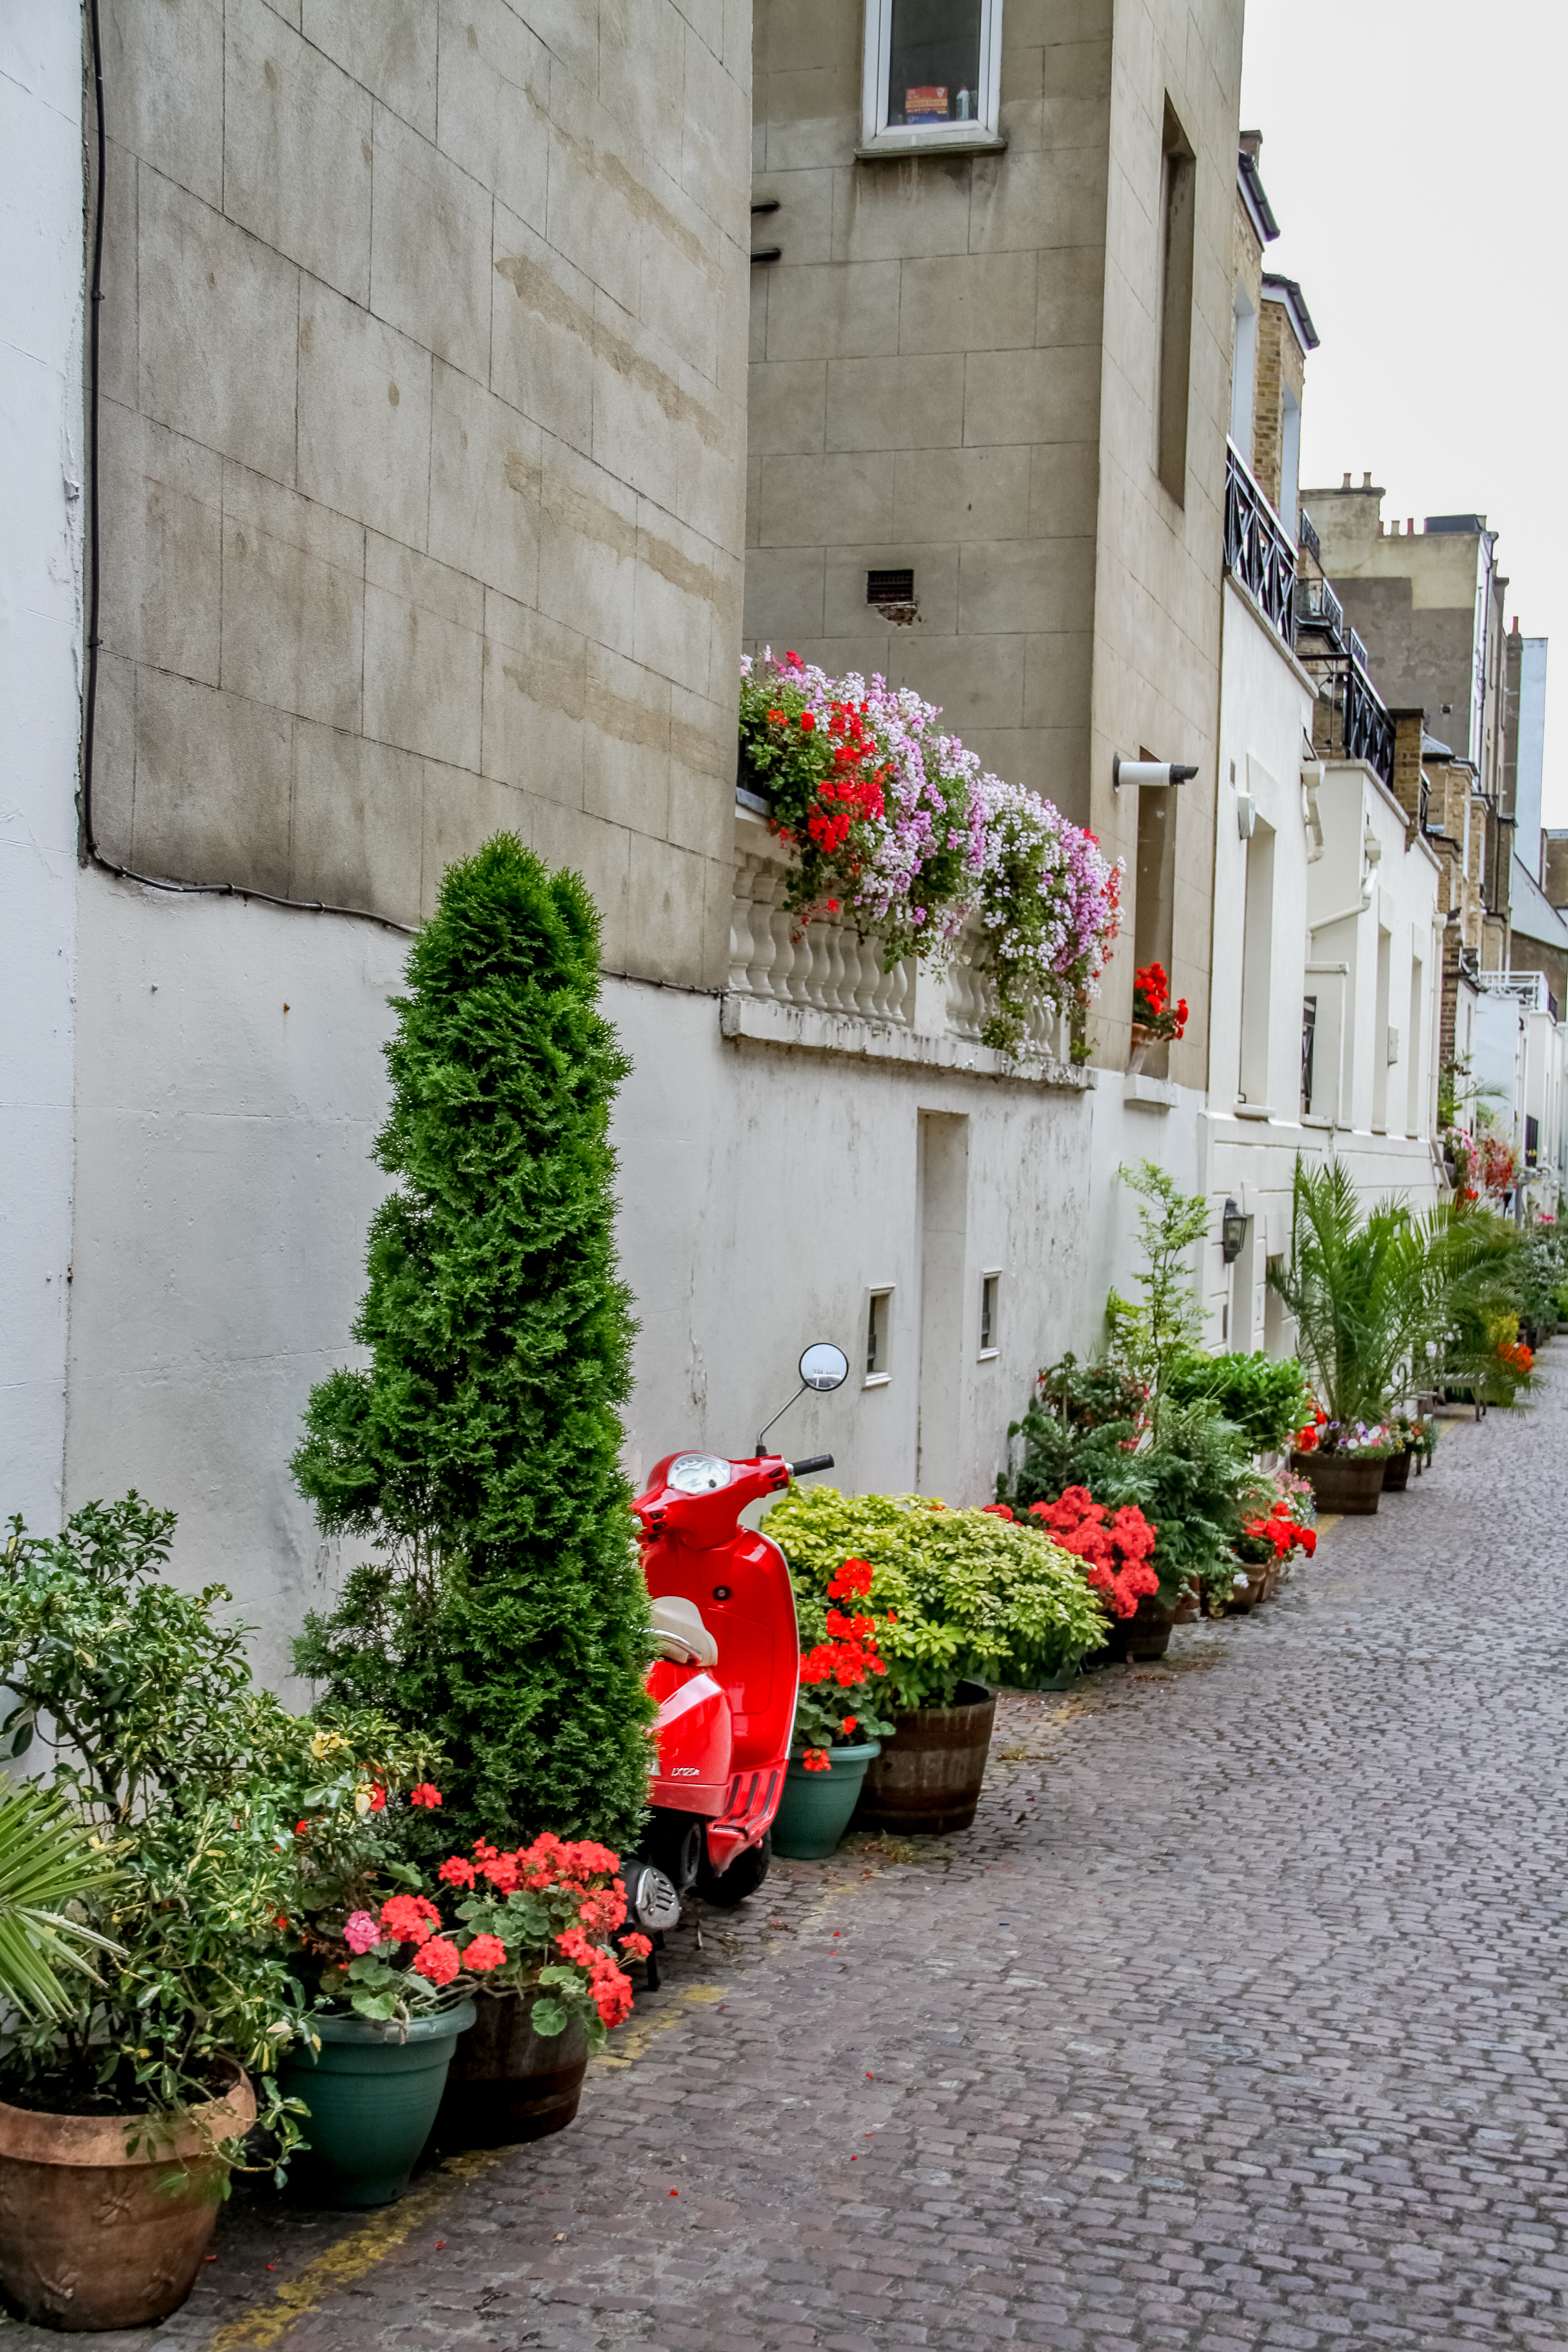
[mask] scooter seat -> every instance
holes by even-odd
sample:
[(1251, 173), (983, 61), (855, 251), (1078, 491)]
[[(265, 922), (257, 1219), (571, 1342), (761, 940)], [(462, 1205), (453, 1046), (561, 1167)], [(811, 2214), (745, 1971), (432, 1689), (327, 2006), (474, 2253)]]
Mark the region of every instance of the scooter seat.
[(718, 1642), (703, 1622), (696, 1604), (680, 1595), (658, 1596), (651, 1601), (650, 1612), (657, 1656), (676, 1663), (693, 1663), (710, 1667), (718, 1662)]

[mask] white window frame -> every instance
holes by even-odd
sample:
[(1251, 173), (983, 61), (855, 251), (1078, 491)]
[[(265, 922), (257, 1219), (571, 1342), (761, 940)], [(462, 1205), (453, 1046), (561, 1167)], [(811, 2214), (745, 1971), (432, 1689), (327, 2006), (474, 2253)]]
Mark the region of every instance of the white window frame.
[(869, 1336), (870, 1311), (873, 1302), (880, 1300), (884, 1307), (882, 1331), (886, 1358), (880, 1369), (873, 1372), (864, 1369), (865, 1342), (862, 1343), (862, 1389), (872, 1389), (889, 1385), (891, 1376), (893, 1301), (897, 1286), (890, 1283), (868, 1286), (866, 1294), (866, 1308), (862, 1327), (867, 1340)]
[(908, 152), (914, 148), (988, 145), (998, 142), (1002, 0), (982, 0), (979, 74), (979, 111), (972, 121), (929, 125), (889, 125), (886, 117), (893, 0), (866, 0), (863, 86), (863, 152), (879, 151)]
[(999, 1337), (1001, 1316), (1001, 1284), (1005, 1269), (998, 1265), (981, 1268), (981, 1299), (979, 1321), (979, 1333), (984, 1341), (985, 1291), (994, 1282), (994, 1307), (990, 1344), (979, 1344), (975, 1360), (984, 1362), (996, 1360), (1000, 1356)]

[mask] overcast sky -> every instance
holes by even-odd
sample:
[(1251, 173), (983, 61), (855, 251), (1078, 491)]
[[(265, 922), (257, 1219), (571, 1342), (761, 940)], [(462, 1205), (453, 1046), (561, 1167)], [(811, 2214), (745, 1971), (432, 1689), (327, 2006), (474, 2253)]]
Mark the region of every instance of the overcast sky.
[(1308, 360), (1300, 480), (1338, 485), (1345, 472), (1386, 487), (1384, 518), (1476, 510), (1499, 532), (1498, 564), (1509, 580), (1508, 619), (1550, 640), (1544, 821), (1568, 825), (1568, 464), (1564, 452), (1563, 93), (1568, 75), (1568, 9), (1562, 0), (1247, 0), (1241, 124), (1262, 131), (1261, 177), (1283, 234), (1267, 251), (1266, 268), (1299, 279), (1322, 344)]

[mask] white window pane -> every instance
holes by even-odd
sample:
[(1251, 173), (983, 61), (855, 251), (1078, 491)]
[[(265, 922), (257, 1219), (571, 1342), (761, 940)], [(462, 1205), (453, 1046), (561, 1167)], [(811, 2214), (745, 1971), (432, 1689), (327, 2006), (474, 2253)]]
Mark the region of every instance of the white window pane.
[(980, 70), (982, 0), (892, 0), (887, 117), (889, 126), (920, 127), (938, 122), (979, 119), (981, 112)]

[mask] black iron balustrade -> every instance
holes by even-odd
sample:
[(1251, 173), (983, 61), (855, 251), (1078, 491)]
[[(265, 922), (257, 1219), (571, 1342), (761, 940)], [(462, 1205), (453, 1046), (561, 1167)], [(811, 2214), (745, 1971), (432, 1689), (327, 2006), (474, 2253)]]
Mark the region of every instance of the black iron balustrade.
[(1340, 642), (1343, 641), (1345, 623), (1342, 607), (1331, 583), (1325, 579), (1306, 577), (1296, 580), (1294, 595), (1297, 633), (1308, 627), (1322, 631)]
[(1319, 535), (1306, 509), (1301, 508), (1299, 511), (1299, 545), (1310, 554), (1315, 562), (1321, 564), (1321, 553)]
[(1284, 643), (1293, 649), (1296, 639), (1296, 618), (1294, 605), (1296, 551), (1259, 488), (1233, 447), (1228, 447), (1223, 541), (1226, 566), (1247, 590)]
[(1364, 674), (1370, 670), (1370, 660), (1365, 645), (1352, 626), (1347, 632), (1348, 648), (1352, 661), (1359, 665)]
[(1364, 760), (1388, 786), (1393, 784), (1395, 726), (1366, 675), (1363, 662), (1355, 658), (1353, 649), (1360, 642), (1352, 632), (1352, 658), (1336, 667), (1335, 700), (1339, 711), (1342, 757)]

